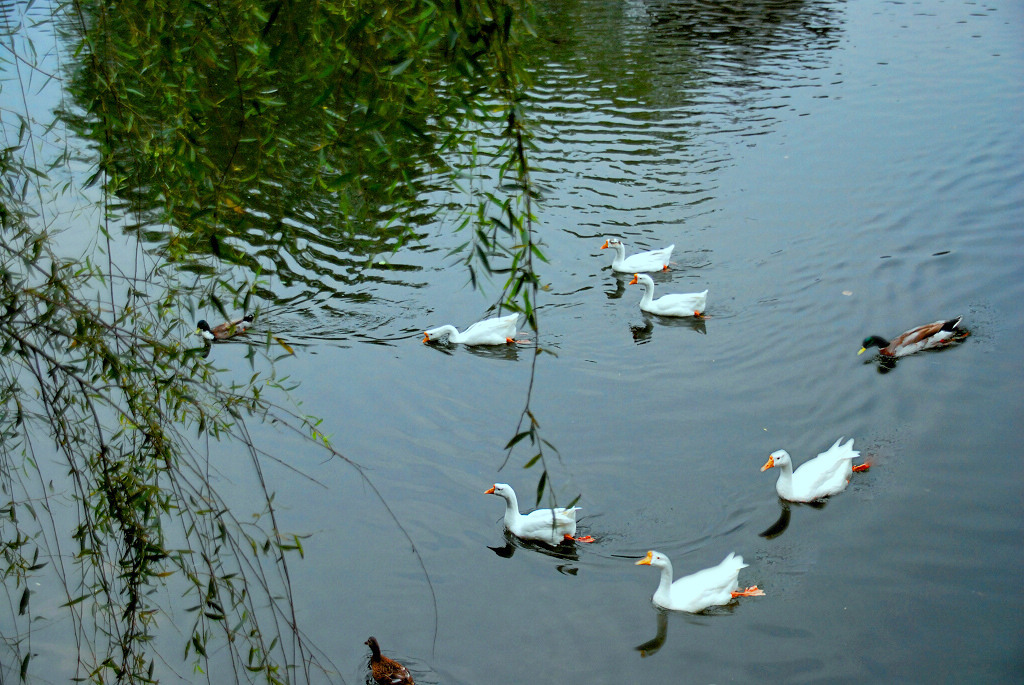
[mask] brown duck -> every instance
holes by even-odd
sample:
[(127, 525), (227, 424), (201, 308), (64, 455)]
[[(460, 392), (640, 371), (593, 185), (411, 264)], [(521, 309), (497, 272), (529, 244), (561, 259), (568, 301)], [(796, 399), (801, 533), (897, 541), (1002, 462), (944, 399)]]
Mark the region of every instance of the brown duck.
[(381, 685), (414, 685), (414, 681), (406, 667), (391, 659), (381, 655), (379, 645), (375, 637), (371, 636), (363, 643), (370, 647), (372, 654), (368, 664), (374, 681)]
[(954, 341), (961, 340), (969, 335), (968, 331), (959, 327), (962, 317), (919, 326), (903, 333), (892, 340), (888, 341), (878, 336), (871, 336), (864, 339), (863, 345), (858, 354), (865, 352), (869, 348), (875, 346), (880, 347), (880, 354), (884, 357), (896, 358), (908, 355), (923, 350), (945, 346)]
[(248, 314), (241, 318), (225, 322), (212, 327), (204, 320), (200, 320), (197, 324), (197, 328), (196, 333), (202, 335), (203, 338), (209, 341), (218, 340), (224, 340), (244, 332), (254, 320), (254, 314)]

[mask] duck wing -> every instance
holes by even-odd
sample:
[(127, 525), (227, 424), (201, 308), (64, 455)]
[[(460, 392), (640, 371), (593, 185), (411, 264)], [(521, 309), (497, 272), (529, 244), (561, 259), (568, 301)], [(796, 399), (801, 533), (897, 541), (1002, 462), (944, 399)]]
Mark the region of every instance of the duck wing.
[(692, 316), (696, 313), (703, 313), (706, 307), (707, 295), (707, 289), (701, 293), (675, 294), (668, 294), (656, 299), (652, 304), (664, 314), (679, 316)]
[(742, 558), (731, 552), (721, 563), (716, 566), (702, 570), (676, 580), (671, 587), (672, 602), (684, 610), (695, 612), (714, 605), (726, 604), (732, 599), (731, 592), (738, 587), (738, 574), (741, 569), (747, 567)]
[(903, 333), (892, 340), (886, 349), (896, 356), (901, 356), (942, 344), (956, 333), (962, 317), (949, 320), (942, 320), (917, 327)]
[(801, 465), (793, 474), (793, 483), (794, 491), (810, 500), (817, 499), (841, 492), (845, 488), (852, 473), (852, 460), (859, 456), (859, 452), (852, 449), (853, 439), (841, 445), (841, 437), (829, 449)]
[(550, 541), (556, 544), (562, 540), (566, 534), (574, 537), (576, 529), (576, 508), (571, 509), (540, 509), (521, 516), (519, 520), (518, 531), (512, 531), (523, 538), (538, 539)]
[(506, 316), (492, 318), (477, 322), (468, 327), (461, 335), (462, 340), (476, 342), (505, 342), (507, 338), (514, 338), (518, 316), (518, 312)]

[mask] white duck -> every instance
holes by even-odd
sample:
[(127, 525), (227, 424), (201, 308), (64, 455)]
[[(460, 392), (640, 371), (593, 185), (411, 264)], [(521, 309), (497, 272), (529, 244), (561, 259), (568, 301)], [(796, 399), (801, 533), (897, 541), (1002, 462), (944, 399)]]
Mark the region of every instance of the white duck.
[(514, 338), (517, 330), (518, 312), (508, 315), (484, 320), (473, 324), (461, 333), (452, 325), (446, 325), (425, 331), (423, 342), (425, 343), (439, 340), (447, 336), (449, 343), (460, 343), (468, 345), (495, 345), (518, 342)]
[(508, 484), (496, 483), (484, 493), (500, 496), (506, 500), (506, 510), (504, 516), (504, 525), (508, 530), (519, 538), (539, 541), (555, 546), (567, 539), (583, 542), (593, 542), (590, 536), (575, 537), (576, 527), (576, 512), (579, 508), (538, 509), (525, 515), (519, 513), (517, 498), (513, 488)]
[(649, 275), (637, 273), (629, 284), (640, 284), (644, 289), (644, 294), (639, 304), (641, 310), (647, 312), (663, 316), (686, 317), (690, 316), (699, 317), (705, 312), (708, 289), (700, 293), (676, 294), (670, 294), (653, 299), (654, 283)]
[(711, 606), (728, 604), (733, 598), (744, 596), (763, 596), (764, 592), (756, 586), (751, 586), (743, 590), (738, 590), (738, 572), (747, 566), (741, 557), (731, 553), (718, 565), (686, 576), (673, 582), (673, 571), (671, 561), (663, 554), (653, 550), (647, 552), (647, 556), (635, 565), (648, 565), (661, 568), (661, 576), (659, 585), (653, 596), (653, 603), (657, 606), (665, 609), (697, 613)]
[(667, 270), (674, 244), (668, 246), (664, 248), (637, 253), (627, 258), (625, 254), (625, 248), (620, 240), (613, 238), (607, 238), (601, 249), (613, 248), (616, 254), (612, 263), (613, 271), (625, 273)]
[(761, 471), (776, 467), (780, 468), (781, 472), (776, 485), (777, 494), (783, 499), (796, 502), (811, 502), (842, 492), (847, 486), (852, 472), (868, 470), (868, 463), (853, 466), (852, 461), (859, 456), (859, 452), (853, 449), (853, 439), (841, 445), (842, 437), (834, 443), (830, 449), (807, 461), (794, 471), (791, 458), (786, 450), (778, 450), (772, 453)]

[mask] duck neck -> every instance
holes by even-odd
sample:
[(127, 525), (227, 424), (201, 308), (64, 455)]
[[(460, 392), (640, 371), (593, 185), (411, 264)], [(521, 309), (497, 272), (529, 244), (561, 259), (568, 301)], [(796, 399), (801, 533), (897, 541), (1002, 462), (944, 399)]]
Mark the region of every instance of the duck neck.
[(777, 483), (777, 492), (782, 496), (787, 498), (793, 494), (793, 469), (791, 464), (785, 464), (779, 467), (780, 473)]
[(642, 299), (639, 306), (644, 307), (649, 306), (653, 300), (653, 282), (648, 282), (648, 279), (642, 279), (638, 281), (642, 287), (643, 291)]
[(461, 335), (457, 329), (452, 325), (448, 324), (428, 331), (428, 334), (432, 340), (443, 337), (447, 337), (449, 342), (454, 343), (458, 343), (461, 339)]
[(670, 561), (666, 560), (665, 564), (661, 566), (661, 575), (659, 585), (654, 595), (655, 601), (664, 606), (668, 606), (668, 601), (671, 594), (671, 588), (673, 580), (673, 569)]
[(625, 247), (620, 243), (610, 246), (615, 250), (615, 255), (613, 259), (613, 267), (618, 267), (624, 261), (625, 257)]
[(520, 516), (516, 494), (513, 492), (509, 492), (506, 497), (506, 510), (504, 516), (504, 521), (506, 528), (512, 530), (517, 522)]
[(381, 655), (378, 643), (374, 641), (369, 643), (371, 650), (371, 663), (375, 663), (381, 661)]

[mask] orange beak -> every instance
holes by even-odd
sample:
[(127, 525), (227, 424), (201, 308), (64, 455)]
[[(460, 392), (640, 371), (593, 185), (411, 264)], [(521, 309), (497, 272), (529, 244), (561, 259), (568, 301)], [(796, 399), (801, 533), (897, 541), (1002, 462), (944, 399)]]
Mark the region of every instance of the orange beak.
[(608, 240), (606, 240), (600, 249), (605, 249), (609, 247), (609, 243)]
[(493, 485), (492, 487), (485, 491), (484, 494), (495, 494), (495, 489)]
[(429, 342), (429, 333), (428, 335), (425, 331), (424, 336), (424, 337), (422, 342), (426, 343)]
[(634, 275), (633, 279), (628, 283), (630, 284), (637, 284), (638, 282), (638, 274), (634, 274)]
[(650, 565), (652, 559), (653, 551), (648, 551), (646, 557), (635, 563), (635, 565)]
[(761, 469), (762, 472), (774, 467), (774, 458), (770, 456), (768, 460)]

